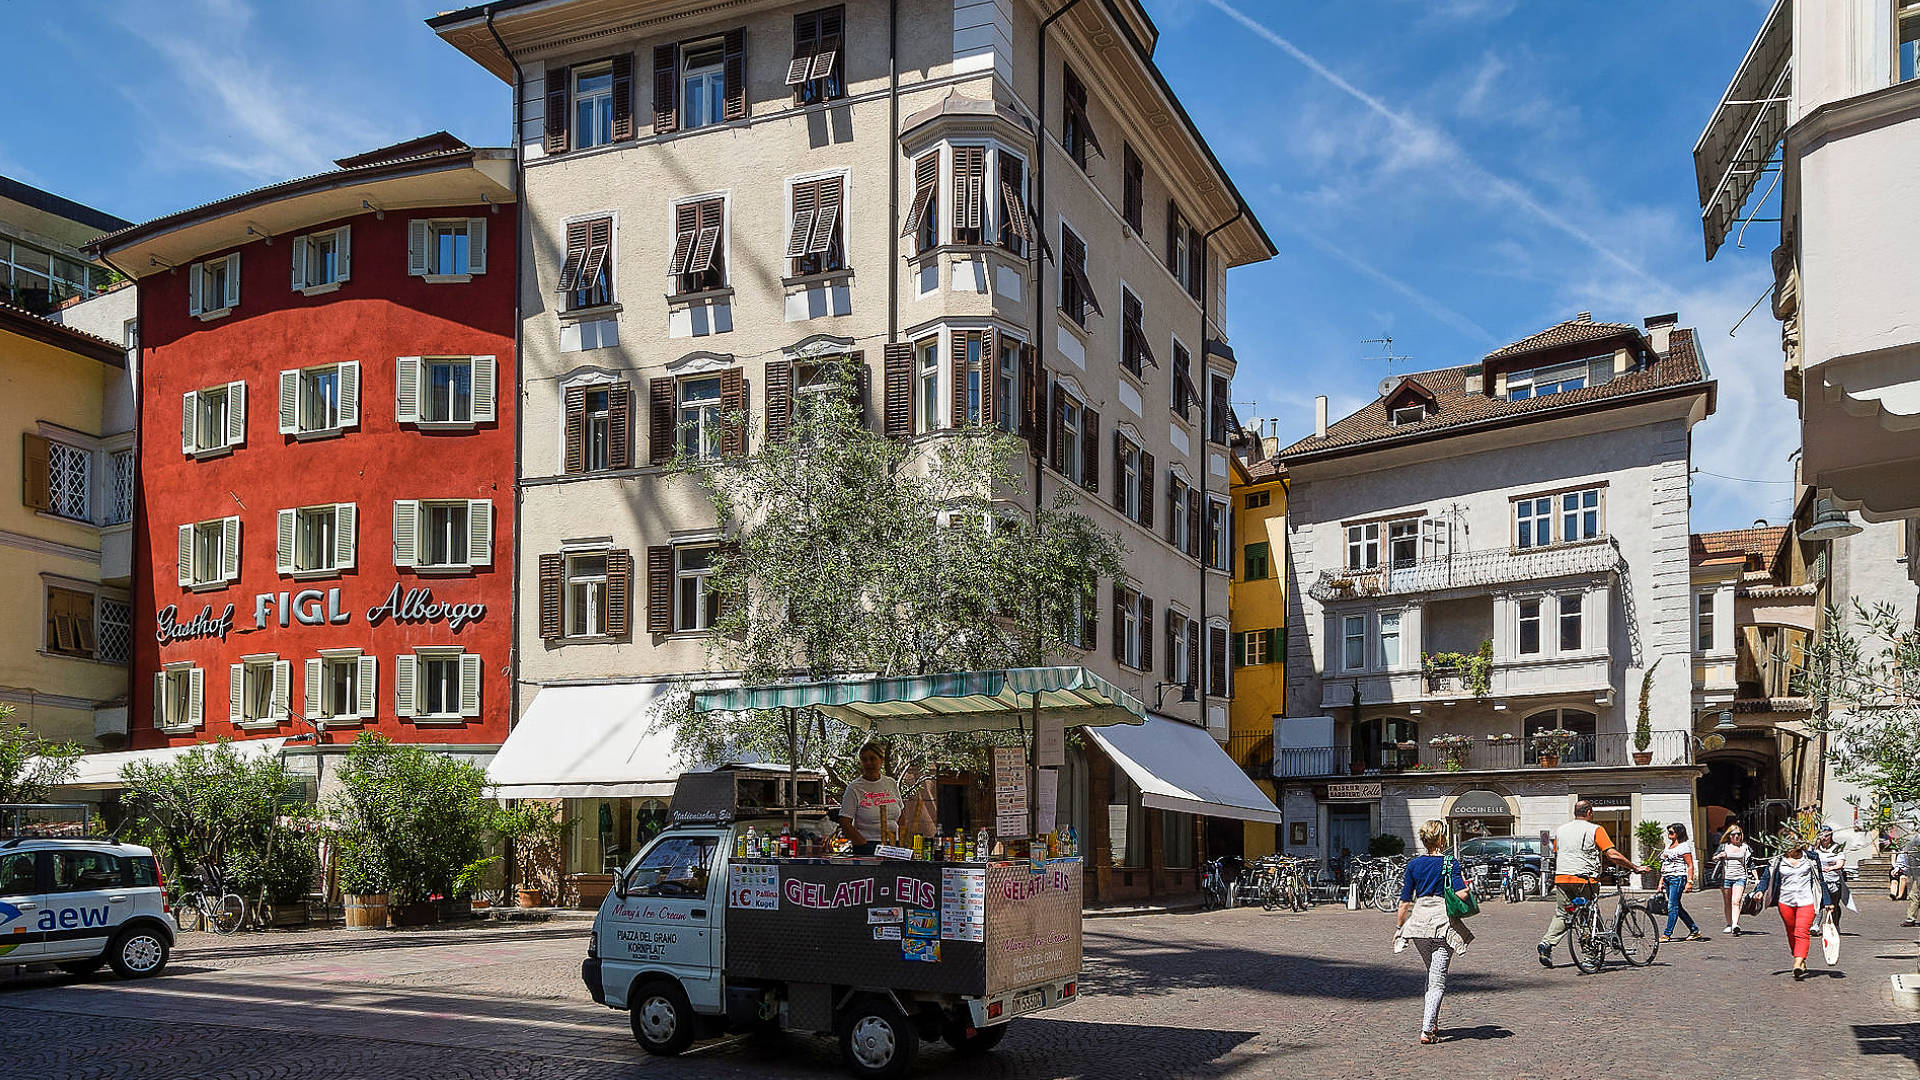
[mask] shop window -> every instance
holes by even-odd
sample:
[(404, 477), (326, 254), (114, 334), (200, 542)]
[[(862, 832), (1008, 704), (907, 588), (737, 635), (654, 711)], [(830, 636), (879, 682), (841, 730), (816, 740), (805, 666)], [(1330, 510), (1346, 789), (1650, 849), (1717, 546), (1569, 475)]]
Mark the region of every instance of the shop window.
[(154, 721), (156, 727), (168, 730), (198, 728), (203, 722), (204, 683), (204, 669), (188, 664), (170, 664), (154, 675)]
[(1164, 867), (1170, 869), (1195, 869), (1196, 831), (1195, 817), (1187, 813), (1159, 810), (1162, 835), (1162, 862)]
[(346, 282), (350, 276), (350, 226), (340, 227), (297, 237), (292, 241), (292, 289), (296, 291), (316, 290)]
[(487, 218), (411, 219), (409, 223), (409, 274), (434, 280), (460, 280), (485, 273), (487, 248)]
[(395, 681), (396, 715), (420, 721), (457, 721), (479, 716), (482, 668), (480, 655), (453, 649), (422, 649), (410, 654), (403, 654), (396, 658)]
[(492, 503), (487, 500), (402, 500), (394, 502), (394, 561), (396, 566), (432, 570), (458, 570), (491, 565), (493, 530)]

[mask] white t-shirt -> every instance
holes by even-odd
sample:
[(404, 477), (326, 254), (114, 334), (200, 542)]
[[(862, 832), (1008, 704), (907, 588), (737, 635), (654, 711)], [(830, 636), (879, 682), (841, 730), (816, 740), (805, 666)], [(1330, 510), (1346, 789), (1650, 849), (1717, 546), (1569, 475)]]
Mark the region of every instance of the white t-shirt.
[(886, 820), (898, 831), (903, 805), (903, 800), (897, 781), (883, 774), (879, 779), (870, 781), (863, 778), (857, 778), (846, 785), (841, 808), (842, 820), (850, 820), (867, 843), (878, 842), (881, 838), (881, 807), (885, 807)]
[(1747, 872), (1747, 865), (1751, 855), (1751, 848), (1744, 843), (1736, 844), (1723, 843), (1718, 850), (1717, 855), (1721, 861), (1721, 870), (1724, 884), (1728, 886), (1744, 883)]
[(1661, 853), (1661, 872), (1663, 878), (1680, 877), (1689, 876), (1686, 859), (1694, 853), (1693, 844), (1688, 840), (1666, 847)]
[(1817, 847), (1809, 850), (1809, 855), (1818, 860), (1823, 876), (1831, 887), (1842, 882), (1845, 864), (1845, 850), (1837, 845), (1831, 849), (1823, 850)]

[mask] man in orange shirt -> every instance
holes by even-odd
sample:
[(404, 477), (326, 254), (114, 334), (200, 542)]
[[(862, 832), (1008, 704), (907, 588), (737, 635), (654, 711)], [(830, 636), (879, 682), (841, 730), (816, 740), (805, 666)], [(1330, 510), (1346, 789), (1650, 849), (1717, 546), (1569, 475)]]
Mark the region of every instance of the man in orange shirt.
[(1599, 875), (1603, 865), (1608, 861), (1631, 871), (1644, 872), (1646, 868), (1635, 863), (1615, 846), (1605, 829), (1592, 821), (1593, 804), (1582, 798), (1576, 802), (1573, 820), (1556, 830), (1554, 845), (1557, 858), (1555, 884), (1556, 899), (1553, 917), (1546, 935), (1538, 945), (1538, 956), (1543, 966), (1552, 967), (1552, 950), (1570, 930), (1565, 909), (1577, 897), (1591, 902), (1597, 896)]

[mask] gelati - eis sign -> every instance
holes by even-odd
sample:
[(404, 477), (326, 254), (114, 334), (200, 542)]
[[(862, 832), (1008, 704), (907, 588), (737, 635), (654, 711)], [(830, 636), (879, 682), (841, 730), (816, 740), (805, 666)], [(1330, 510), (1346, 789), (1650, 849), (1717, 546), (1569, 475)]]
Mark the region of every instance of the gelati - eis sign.
[[(271, 623), (280, 627), (340, 625), (351, 623), (352, 611), (344, 605), (340, 586), (324, 590), (310, 589), (260, 593), (255, 596), (253, 629), (265, 629)], [(487, 606), (481, 603), (437, 601), (429, 587), (407, 588), (396, 582), (382, 602), (368, 609), (365, 617), (370, 628), (386, 621), (411, 625), (443, 623), (454, 633), (485, 616)], [(156, 639), (162, 644), (213, 638), (225, 641), (233, 626), (236, 610), (231, 603), (218, 615), (208, 603), (199, 614), (182, 620), (178, 607), (171, 604), (157, 613)]]

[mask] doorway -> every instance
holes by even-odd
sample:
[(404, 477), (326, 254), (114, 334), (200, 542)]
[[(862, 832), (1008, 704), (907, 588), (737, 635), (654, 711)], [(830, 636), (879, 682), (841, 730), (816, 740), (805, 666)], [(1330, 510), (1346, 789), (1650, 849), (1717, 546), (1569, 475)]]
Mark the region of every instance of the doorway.
[(1341, 806), (1330, 805), (1328, 810), (1326, 867), (1341, 881), (1345, 882), (1348, 857), (1367, 855), (1371, 831), (1371, 810), (1367, 805)]

